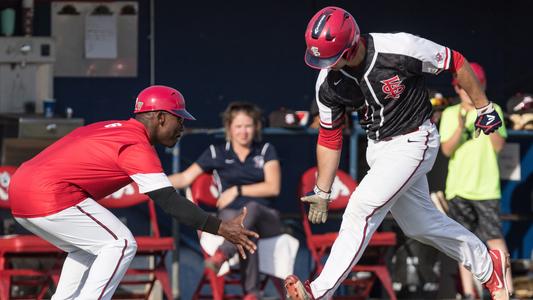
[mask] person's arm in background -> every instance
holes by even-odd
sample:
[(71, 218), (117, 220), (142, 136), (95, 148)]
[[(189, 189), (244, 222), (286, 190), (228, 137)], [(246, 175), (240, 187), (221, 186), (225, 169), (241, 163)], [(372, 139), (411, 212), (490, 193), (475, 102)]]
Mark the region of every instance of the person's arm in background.
[[(461, 137), (464, 131), (464, 127), (465, 117), (461, 113), (461, 109), (460, 109), (457, 117), (458, 121), (458, 124), (450, 138), (444, 141), (441, 141), (441, 151), (446, 157), (450, 157), (453, 153), (459, 146), (461, 141)], [(450, 130), (449, 126), (453, 126), (453, 124), (450, 124), (446, 119), (447, 116), (443, 112), (443, 117), (441, 121), (441, 127), (440, 131), (442, 132), (444, 130), (444, 126), (449, 127), (445, 130)]]
[(185, 170), (181, 172), (170, 175), (168, 177), (172, 185), (176, 189), (182, 189), (191, 185), (194, 180), (200, 175), (205, 172), (209, 172), (218, 167), (217, 162), (217, 148), (213, 145), (211, 145), (204, 150), (204, 151), (193, 164), (192, 164)]
[(185, 170), (181, 172), (170, 175), (168, 177), (172, 185), (175, 189), (182, 189), (186, 187), (191, 185), (194, 180), (200, 175), (204, 172), (203, 171), (201, 167), (196, 163), (194, 163)]
[(496, 133), (492, 134), (489, 136), (491, 141), (492, 146), (496, 153), (499, 153), (502, 149), (505, 144), (505, 138), (500, 135), (499, 132), (494, 132)]
[[(264, 181), (257, 183), (245, 185), (241, 185), (241, 196), (258, 197), (275, 197), (279, 195), (281, 187), (281, 170), (280, 165), (278, 160), (272, 160), (265, 163), (264, 168)], [(237, 194), (237, 187), (233, 187), (234, 192)]]
[[(491, 142), (492, 145), (495, 152), (498, 153), (501, 151), (505, 144), (505, 140), (507, 136), (507, 132), (505, 124), (502, 123), (502, 125), (498, 130), (494, 132), (494, 134), (489, 135)], [(500, 107), (498, 106), (494, 108), (500, 116), (500, 117), (503, 121), (503, 112), (502, 112)]]

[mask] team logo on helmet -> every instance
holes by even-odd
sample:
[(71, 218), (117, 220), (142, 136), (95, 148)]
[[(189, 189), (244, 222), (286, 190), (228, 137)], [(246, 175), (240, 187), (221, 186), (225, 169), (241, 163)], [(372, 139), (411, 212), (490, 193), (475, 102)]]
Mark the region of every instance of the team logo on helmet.
[(394, 100), (400, 99), (399, 98), (405, 89), (405, 85), (403, 85), (398, 75), (396, 75), (388, 79), (380, 81), (383, 85), (382, 87), (382, 91), (387, 95), (384, 99), (388, 99), (390, 98)]
[(144, 103), (137, 98), (136, 101), (135, 106), (135, 110), (140, 111)]
[(314, 56), (319, 57), (321, 55), (317, 47), (313, 46), (310, 49)]

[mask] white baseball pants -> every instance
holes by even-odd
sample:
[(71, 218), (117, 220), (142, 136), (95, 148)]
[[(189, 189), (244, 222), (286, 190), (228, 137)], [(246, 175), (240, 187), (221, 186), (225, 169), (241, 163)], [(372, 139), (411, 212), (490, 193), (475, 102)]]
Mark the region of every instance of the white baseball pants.
[(129, 229), (115, 216), (105, 208), (92, 199), (89, 198), (80, 203), (55, 214), (43, 217), (31, 218), (15, 218), (18, 222), (28, 230), (53, 244), (68, 253), (67, 257), (62, 268), (60, 279), (55, 293), (51, 300), (75, 299), (80, 300), (111, 299), (114, 293), (136, 253), (137, 245), (135, 240)]
[(426, 175), (434, 164), (440, 145), (438, 132), (436, 126), (427, 121), (416, 131), (408, 134), (395, 137), (390, 140), (377, 142), (369, 140), (366, 155), (370, 169), (352, 195), (344, 213), (339, 235), (334, 243), (322, 273), (310, 284), (314, 299), (329, 299), (361, 257), (373, 234), (389, 211), (407, 236), (435, 247), (461, 263), (468, 269), (482, 282), (487, 281), (492, 272), (492, 263), (485, 245), (473, 234), (456, 222), (437, 210), (430, 198)]

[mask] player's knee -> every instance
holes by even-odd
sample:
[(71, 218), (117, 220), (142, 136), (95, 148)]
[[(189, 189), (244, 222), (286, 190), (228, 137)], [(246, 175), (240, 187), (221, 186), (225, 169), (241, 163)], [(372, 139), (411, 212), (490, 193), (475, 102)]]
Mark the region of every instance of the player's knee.
[(121, 255), (125, 258), (132, 258), (135, 256), (137, 249), (137, 244), (134, 238), (122, 237), (123, 238), (119, 238), (112, 243), (108, 243), (105, 248), (107, 248), (112, 251), (119, 252), (121, 252)]
[(130, 239), (132, 240), (128, 240), (127, 251), (131, 253), (132, 253), (133, 257), (137, 251), (138, 246), (136, 241), (134, 240), (136, 239)]
[(123, 264), (128, 264), (132, 262), (136, 254), (137, 250), (137, 244), (135, 240), (123, 239), (122, 243), (118, 243), (121, 245), (116, 245), (120, 247), (115, 248), (122, 253), (121, 254), (121, 260)]
[(136, 242), (135, 239), (131, 238), (133, 239), (125, 239), (124, 250), (124, 256), (130, 259), (133, 259), (137, 251), (137, 247), (138, 247)]

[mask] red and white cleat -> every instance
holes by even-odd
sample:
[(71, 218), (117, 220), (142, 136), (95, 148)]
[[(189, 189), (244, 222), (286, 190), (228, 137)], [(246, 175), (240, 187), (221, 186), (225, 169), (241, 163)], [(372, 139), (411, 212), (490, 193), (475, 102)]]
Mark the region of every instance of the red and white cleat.
[(284, 284), (287, 294), (287, 300), (315, 300), (311, 292), (308, 280), (303, 284), (296, 275), (289, 275), (285, 280)]
[(510, 300), (510, 294), (508, 284), (506, 280), (507, 276), (507, 273), (510, 268), (509, 255), (504, 253), (502, 250), (494, 249), (493, 250), (489, 250), (489, 254), (492, 260), (493, 266), (493, 271), (488, 281), (483, 284), (485, 288), (489, 290), (492, 300)]

